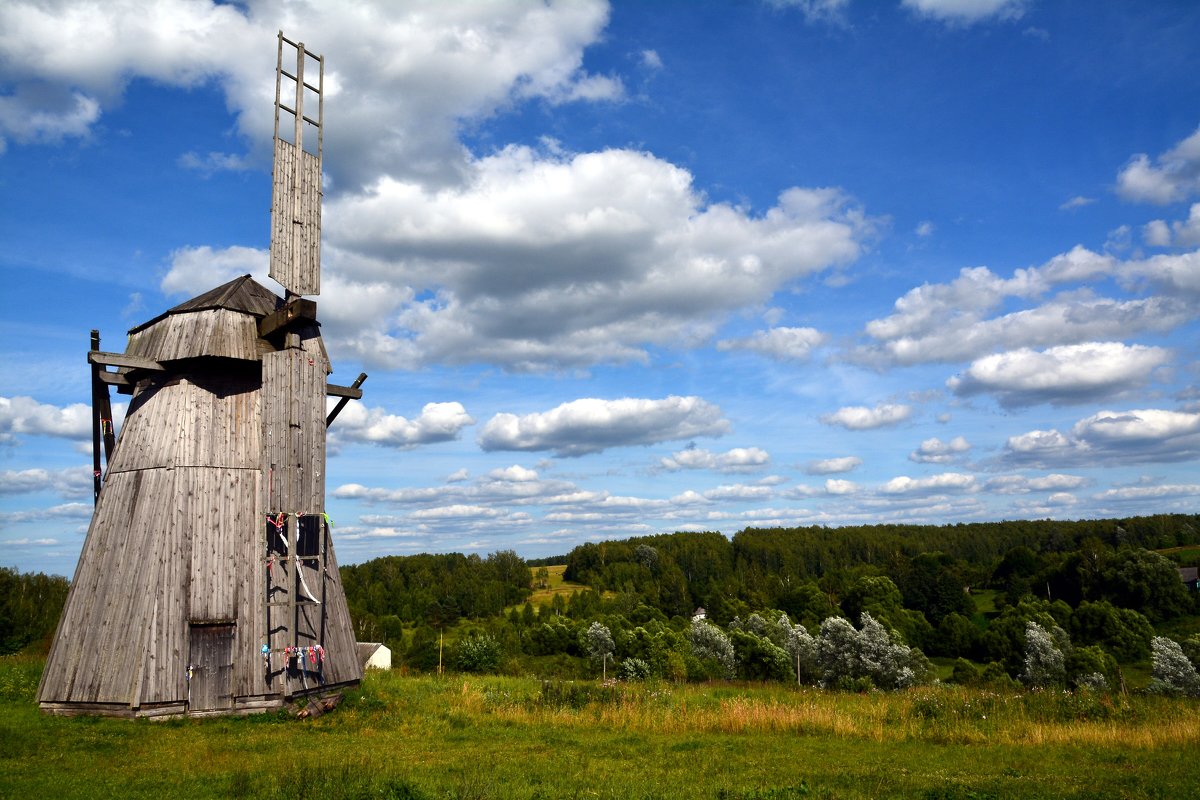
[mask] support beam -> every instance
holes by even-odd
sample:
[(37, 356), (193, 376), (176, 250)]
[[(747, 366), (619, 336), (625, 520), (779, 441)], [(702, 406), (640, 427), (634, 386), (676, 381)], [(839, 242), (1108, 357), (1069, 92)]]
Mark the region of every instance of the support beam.
[(350, 399), (361, 399), (362, 395), (361, 386), (368, 377), (366, 373), (361, 373), (350, 388), (327, 384), (327, 395), (337, 396), (341, 398), (337, 404), (327, 417), (326, 422), (327, 428), (331, 425)]
[(297, 320), (308, 321), (316, 321), (317, 305), (315, 301), (300, 298), (292, 299), (283, 307), (260, 320), (258, 324), (259, 337), (266, 338), (272, 334), (285, 328)]
[(88, 353), (88, 363), (98, 366), (111, 366), (160, 372), (166, 370), (163, 365), (153, 360), (125, 354), (102, 352), (98, 350), (99, 333), (93, 330), (93, 343), (97, 343), (95, 348)]
[(111, 386), (116, 386), (119, 390), (128, 386), (131, 390), (133, 385), (127, 377), (125, 373), (101, 371), (98, 371), (97, 376), (101, 383)]
[[(99, 394), (103, 385), (99, 378), (100, 367), (91, 358), (91, 353), (89, 353), (89, 363), (91, 363), (92, 421), (92, 438), (94, 489), (94, 504), (98, 504), (102, 481), (101, 460), (101, 422), (99, 402)], [(100, 337), (98, 329), (92, 329), (90, 337), (91, 352), (99, 351)]]
[[(91, 347), (87, 358), (91, 365), (92, 387), (94, 501), (98, 503), (102, 480), (100, 448), (103, 443), (104, 462), (106, 466), (110, 463), (115, 445), (115, 433), (108, 384), (116, 382), (109, 379), (119, 378), (128, 386), (128, 380), (116, 373), (108, 373), (101, 365), (106, 363), (105, 358), (111, 356), (118, 360), (130, 360), (123, 355), (103, 353), (99, 351), (100, 343), (99, 331), (93, 328), (90, 341)], [(131, 359), (153, 365), (158, 369), (163, 369), (160, 365), (147, 359)]]
[[(329, 396), (351, 399), (362, 399), (363, 393), (360, 388), (356, 388), (360, 385), (356, 382), (353, 386), (348, 387), (335, 384), (326, 384), (326, 395)], [(360, 380), (365, 379), (365, 372), (360, 378)]]

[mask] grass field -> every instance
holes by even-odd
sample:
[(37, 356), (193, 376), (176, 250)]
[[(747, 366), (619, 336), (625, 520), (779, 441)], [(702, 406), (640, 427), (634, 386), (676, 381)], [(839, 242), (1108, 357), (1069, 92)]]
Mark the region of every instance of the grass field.
[(341, 798), (643, 798), (692, 797), (757, 800), (809, 797), (1026, 798), (1122, 798), (1191, 796), (1197, 786), (1195, 752), (1200, 742), (1200, 716), (1196, 702), (1141, 696), (1116, 698), (929, 687), (896, 694), (842, 694), (775, 686), (543, 683), (531, 678), (471, 677), (417, 678), (373, 672), (337, 711), (316, 720), (297, 720), (283, 715), (157, 722), (43, 717), (32, 702), (42, 661), (29, 657), (0, 658), (0, 796), (13, 798), (222, 797), (334, 800)]
[[(585, 585), (564, 580), (563, 575), (567, 565), (553, 565), (547, 567), (548, 579), (546, 588), (537, 587), (535, 582), (535, 587), (528, 601), (536, 608), (541, 605), (548, 605), (552, 602), (555, 595), (561, 595), (565, 601), (574, 592), (586, 591), (589, 587)], [(538, 568), (533, 568), (532, 572), (536, 572)]]

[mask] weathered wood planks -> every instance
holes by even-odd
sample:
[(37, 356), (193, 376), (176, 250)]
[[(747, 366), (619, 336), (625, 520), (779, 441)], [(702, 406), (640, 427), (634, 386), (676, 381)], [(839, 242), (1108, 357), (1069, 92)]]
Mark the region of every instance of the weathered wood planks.
[[(296, 144), (276, 137), (272, 200), (272, 223), (270, 247), (270, 276), (291, 292), (298, 295), (320, 295), (321, 166), (317, 156), (299, 149)], [(295, 163), (299, 152), (300, 164)]]

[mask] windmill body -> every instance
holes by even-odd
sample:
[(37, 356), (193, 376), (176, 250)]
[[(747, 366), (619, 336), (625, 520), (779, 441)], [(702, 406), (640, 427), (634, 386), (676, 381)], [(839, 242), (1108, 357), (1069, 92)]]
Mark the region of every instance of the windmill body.
[[(326, 396), (362, 397), (358, 388), (327, 384), (331, 370), (313, 302), (300, 296), (319, 292), (320, 182), (320, 110), (312, 120), (304, 112), (304, 94), (315, 94), (319, 110), (324, 62), (280, 34), (277, 86), (289, 79), (296, 85), (294, 106), (276, 100), (277, 131), (272, 220), (272, 276), (286, 288), (282, 299), (246, 275), (200, 295), (131, 330), (124, 354), (100, 352), (93, 333), (94, 424), (98, 475), (100, 433), (109, 451), (108, 467), (71, 588), (38, 691), (41, 708), (52, 713), (100, 713), (124, 716), (243, 713), (277, 707), (293, 698), (356, 683), (362, 676), (324, 504)], [(105, 418), (109, 384), (133, 396), (118, 440), (111, 442), (111, 420)], [(280, 110), (297, 118), (292, 142), (278, 137)], [(303, 127), (317, 127), (316, 153), (304, 151)], [(296, 51), (295, 75), (282, 67), (285, 46)], [(316, 84), (303, 79), (306, 60), (319, 65)]]

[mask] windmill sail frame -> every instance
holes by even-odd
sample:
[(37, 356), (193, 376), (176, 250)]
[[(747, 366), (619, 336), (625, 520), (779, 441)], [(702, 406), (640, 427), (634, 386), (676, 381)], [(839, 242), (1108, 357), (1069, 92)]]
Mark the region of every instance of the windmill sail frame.
[[(272, 231), (270, 249), (270, 277), (280, 283), (290, 295), (320, 295), (321, 184), (324, 124), (324, 58), (306, 49), (303, 43), (288, 40), (280, 30), (278, 37), (274, 123), (274, 153), (272, 207)], [(291, 142), (281, 135), (281, 114), (291, 114), (294, 123)], [(316, 134), (315, 152), (305, 151), (304, 146), (306, 125), (314, 126)], [(311, 58), (317, 62), (318, 79), (315, 85), (306, 80), (306, 61)], [(317, 116), (313, 118), (305, 114), (307, 91), (316, 94)], [(294, 84), (293, 103), (290, 107), (283, 102), (283, 86), (286, 79)], [(284, 70), (284, 47), (295, 53), (295, 73)]]

